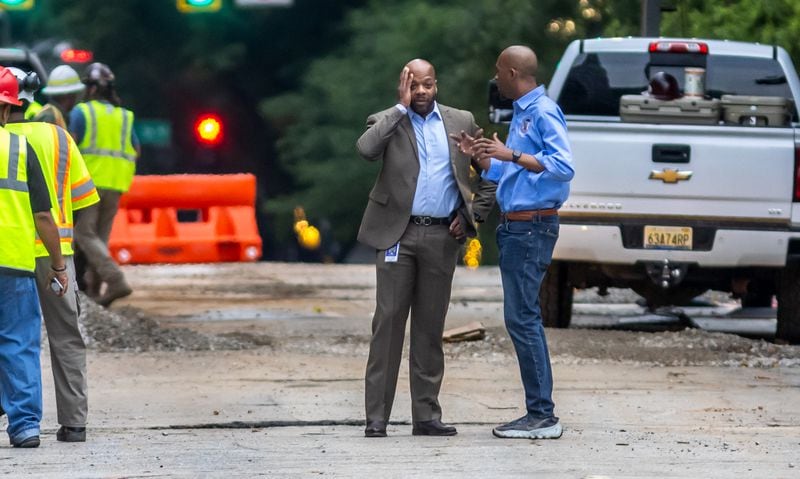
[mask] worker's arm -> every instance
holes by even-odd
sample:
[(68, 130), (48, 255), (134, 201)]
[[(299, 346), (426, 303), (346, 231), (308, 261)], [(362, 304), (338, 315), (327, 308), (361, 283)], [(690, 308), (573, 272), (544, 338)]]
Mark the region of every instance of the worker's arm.
[(63, 287), (57, 295), (62, 296), (67, 291), (69, 279), (66, 268), (66, 264), (61, 252), (59, 232), (50, 212), (51, 205), (48, 190), (38, 158), (31, 147), (27, 144), (27, 161), (28, 183), (31, 207), (33, 212), (35, 228), (38, 236), (42, 241), (49, 254), (51, 266), (51, 270), (48, 279), (48, 285), (55, 276)]

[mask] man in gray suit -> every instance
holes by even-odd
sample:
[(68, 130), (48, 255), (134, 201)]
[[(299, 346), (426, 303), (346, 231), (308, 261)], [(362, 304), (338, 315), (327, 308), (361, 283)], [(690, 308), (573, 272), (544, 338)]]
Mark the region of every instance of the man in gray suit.
[(476, 235), (476, 223), (485, 218), (494, 203), (495, 184), (481, 180), (474, 198), (470, 183), (471, 156), (460, 151), (448, 138), (458, 141), (458, 135), (481, 136), (482, 132), (475, 123), (472, 113), (438, 104), (435, 70), (429, 62), (417, 58), (405, 65), (400, 75), (397, 105), (368, 117), (366, 130), (356, 143), (359, 154), (368, 161), (382, 161), (382, 168), (371, 192), (358, 235), (359, 241), (376, 249), (377, 289), (365, 391), (367, 437), (385, 437), (396, 389), (407, 318), (411, 311), (410, 355), (409, 363), (414, 435), (450, 436), (456, 434), (456, 429), (441, 422), (441, 409), (438, 399), (444, 368), (442, 334), (450, 298), (452, 279), (461, 243), (466, 237)]

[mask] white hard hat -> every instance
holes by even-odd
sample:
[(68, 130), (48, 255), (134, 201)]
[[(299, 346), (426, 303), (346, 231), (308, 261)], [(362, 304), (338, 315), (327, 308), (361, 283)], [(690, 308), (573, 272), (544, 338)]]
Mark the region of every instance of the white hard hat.
[(12, 73), (17, 79), (19, 85), (18, 100), (25, 100), (29, 102), (33, 102), (34, 100), (33, 91), (27, 89), (26, 86), (28, 86), (26, 79), (29, 74), (18, 68), (14, 67), (7, 67), (6, 69)]
[(77, 72), (71, 67), (67, 65), (59, 65), (52, 70), (46, 85), (41, 91), (48, 96), (55, 96), (82, 92), (85, 88)]

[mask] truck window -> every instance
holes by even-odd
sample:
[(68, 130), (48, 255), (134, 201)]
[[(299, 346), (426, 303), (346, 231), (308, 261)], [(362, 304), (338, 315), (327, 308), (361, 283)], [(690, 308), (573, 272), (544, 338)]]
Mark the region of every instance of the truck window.
[[(628, 94), (640, 94), (647, 89), (648, 79), (645, 72), (649, 59), (648, 53), (610, 52), (580, 54), (574, 62), (559, 96), (558, 103), (565, 114), (603, 116), (619, 116), (619, 97)], [(717, 99), (726, 94), (765, 96), (777, 96), (793, 99), (779, 62), (773, 59), (729, 56), (712, 56), (708, 56), (705, 82), (707, 94)], [(684, 76), (683, 67), (650, 65), (650, 72), (664, 71), (673, 75), (683, 90)], [(796, 111), (793, 116), (796, 121)]]

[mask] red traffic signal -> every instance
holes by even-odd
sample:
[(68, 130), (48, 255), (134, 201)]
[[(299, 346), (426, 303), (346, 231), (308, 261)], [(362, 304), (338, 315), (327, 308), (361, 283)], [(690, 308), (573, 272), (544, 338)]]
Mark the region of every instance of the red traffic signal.
[(221, 118), (215, 114), (202, 114), (195, 123), (194, 128), (195, 136), (199, 143), (206, 146), (216, 146), (223, 140), (223, 124)]

